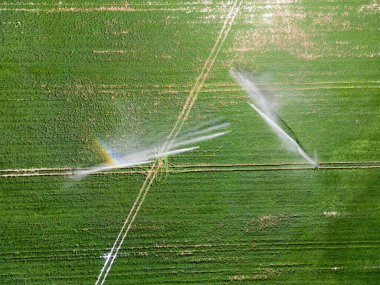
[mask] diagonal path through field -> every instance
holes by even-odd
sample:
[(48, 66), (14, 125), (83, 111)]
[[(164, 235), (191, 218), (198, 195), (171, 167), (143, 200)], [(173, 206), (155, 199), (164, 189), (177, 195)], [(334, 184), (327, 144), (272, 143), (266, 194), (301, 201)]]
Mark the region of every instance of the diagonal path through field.
[[(189, 115), (191, 110), (206, 79), (210, 72), (232, 26), (239, 11), (242, 1), (236, 0), (233, 4), (219, 33), (209, 56), (204, 64), (200, 74), (197, 79), (186, 100), (181, 112), (168, 137), (168, 144), (163, 147), (165, 148), (170, 148), (171, 141), (177, 136)], [(121, 229), (118, 234), (113, 246), (107, 256), (104, 264), (101, 269), (95, 284), (104, 284), (120, 249), (138, 213), (152, 184), (154, 181), (162, 165), (162, 160), (158, 160), (153, 163), (144, 182), (132, 207)]]

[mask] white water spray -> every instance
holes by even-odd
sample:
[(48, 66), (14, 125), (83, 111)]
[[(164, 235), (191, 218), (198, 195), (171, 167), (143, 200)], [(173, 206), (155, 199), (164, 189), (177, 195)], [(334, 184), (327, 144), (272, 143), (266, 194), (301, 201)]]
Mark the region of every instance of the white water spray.
[(220, 131), (229, 126), (229, 123), (220, 123), (220, 124), (209, 126), (202, 129), (197, 129), (186, 133), (182, 136), (178, 136), (175, 140), (164, 140), (135, 151), (136, 152), (130, 151), (121, 155), (114, 151), (109, 146), (105, 146), (104, 143), (101, 143), (102, 149), (109, 157), (111, 161), (91, 168), (74, 172), (76, 178), (81, 179), (88, 175), (103, 171), (114, 169), (128, 168), (131, 167), (150, 163), (157, 159), (169, 156), (191, 151), (199, 148), (199, 146), (191, 146), (193, 144), (212, 139), (222, 136), (229, 131)]
[(265, 96), (249, 78), (249, 75), (236, 71), (231, 71), (231, 75), (240, 85), (247, 93), (252, 101), (250, 105), (263, 119), (272, 129), (277, 135), (283, 143), (284, 142), (289, 148), (289, 149), (299, 153), (305, 160), (316, 168), (319, 168), (319, 163), (311, 158), (304, 150), (296, 140), (296, 139), (291, 137), (280, 125), (280, 119), (275, 111), (272, 103), (267, 100)]
[(307, 161), (315, 167), (318, 167), (318, 163), (311, 158), (299, 145), (295, 140), (291, 137), (280, 127), (268, 116), (259, 110), (254, 104), (250, 103), (250, 105), (264, 120), (276, 133), (280, 138), (281, 140), (286, 141), (287, 144), (292, 146), (292, 148), (296, 149), (300, 155), (304, 157)]
[(268, 99), (253, 82), (250, 78), (251, 77), (248, 73), (244, 73), (233, 70), (230, 71), (231, 76), (235, 79), (235, 81), (239, 83), (242, 89), (245, 90), (251, 101), (254, 102), (257, 107), (264, 113), (274, 121), (277, 121), (277, 116), (275, 108), (275, 104)]

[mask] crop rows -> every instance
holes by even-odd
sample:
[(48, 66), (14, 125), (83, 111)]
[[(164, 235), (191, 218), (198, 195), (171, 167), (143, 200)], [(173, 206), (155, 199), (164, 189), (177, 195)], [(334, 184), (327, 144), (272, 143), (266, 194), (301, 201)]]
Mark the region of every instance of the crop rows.
[[(227, 284), (376, 284), (379, 274), (379, 160), (379, 71), (377, 1), (354, 2), (254, 1), (119, 1), (108, 2), (98, 1), (0, 3), (0, 106), (0, 284), (86, 284), (95, 282), (119, 233), (128, 233), (121, 242), (111, 269), (105, 280), (105, 284)], [(112, 141), (118, 138), (135, 144), (193, 128), (202, 123), (217, 118), (231, 122), (230, 133), (220, 138), (202, 143), (199, 150), (169, 158), (165, 170), (160, 163), (91, 175), (80, 181), (69, 179), (73, 171), (103, 162), (95, 146), (98, 139)], [(311, 168), (287, 150), (247, 103), (247, 96), (230, 77), (229, 72), (233, 68), (247, 70), (253, 74), (259, 88), (279, 102), (278, 113), (291, 127), (310, 155), (315, 150), (321, 165), (319, 170)], [(239, 13), (227, 15), (241, 2)], [(124, 222), (129, 230), (122, 231)]]

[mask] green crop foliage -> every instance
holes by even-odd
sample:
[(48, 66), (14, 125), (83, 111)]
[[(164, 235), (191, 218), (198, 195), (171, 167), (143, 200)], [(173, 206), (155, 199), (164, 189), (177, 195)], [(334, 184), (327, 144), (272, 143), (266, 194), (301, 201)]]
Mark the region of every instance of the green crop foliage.
[[(251, 1), (245, 0), (229, 31), (185, 124), (185, 129), (219, 118), (232, 123), (228, 135), (201, 144), (198, 150), (163, 159), (161, 167), (107, 277), (106, 284), (376, 284), (379, 279), (380, 231), (379, 217), (380, 105), (380, 75), (378, 1)], [(232, 1), (99, 1), (39, 1), (0, 2), (0, 284), (93, 284), (146, 178), (150, 166), (137, 167), (119, 174), (91, 175), (80, 181), (73, 180), (69, 174), (72, 168), (88, 167), (103, 161), (96, 144), (97, 139), (110, 143), (120, 137), (136, 147), (140, 141), (150, 143), (170, 133), (186, 101), (212, 50), (232, 5)], [(232, 68), (250, 71), (259, 87), (278, 101), (278, 113), (293, 130), (309, 154), (316, 153), (323, 166), (334, 168), (315, 170), (303, 165), (298, 169), (292, 164), (303, 162), (300, 157), (286, 149), (265, 123), (247, 104), (248, 98), (228, 73)]]

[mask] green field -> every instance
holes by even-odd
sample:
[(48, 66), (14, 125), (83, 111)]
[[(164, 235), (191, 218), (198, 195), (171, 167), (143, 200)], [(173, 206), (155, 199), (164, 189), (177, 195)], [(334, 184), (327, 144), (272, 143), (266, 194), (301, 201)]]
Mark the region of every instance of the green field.
[[(380, 4), (378, 0), (354, 1), (269, 0), (265, 1), (127, 1), (38, 1), (33, 2), (9, 1), (0, 4), (0, 284), (94, 284), (119, 234), (125, 235), (104, 279), (107, 284), (376, 284), (380, 278), (380, 25)], [(216, 117), (231, 122), (230, 133), (220, 138), (200, 143), (200, 149), (171, 157), (166, 168), (159, 163), (100, 175), (91, 175), (78, 182), (70, 179), (72, 169), (92, 166), (102, 162), (102, 157), (94, 142), (98, 137), (110, 142), (120, 137), (135, 144), (169, 134), (177, 121), (184, 122), (184, 131)], [(297, 155), (287, 150), (272, 131), (247, 103), (248, 97), (230, 75), (230, 69), (246, 70), (257, 77), (257, 85), (279, 102), (279, 115), (290, 125), (308, 153), (316, 152), (321, 165), (319, 171), (310, 167)], [(190, 113), (185, 118), (180, 115), (183, 108)], [(122, 228), (126, 220), (130, 230)]]

